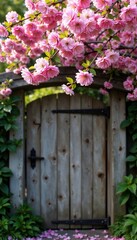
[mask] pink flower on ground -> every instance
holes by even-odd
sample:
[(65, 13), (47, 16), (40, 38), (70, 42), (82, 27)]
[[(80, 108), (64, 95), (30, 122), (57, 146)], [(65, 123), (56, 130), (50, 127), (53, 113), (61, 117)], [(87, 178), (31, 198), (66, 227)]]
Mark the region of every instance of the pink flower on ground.
[(98, 68), (105, 69), (109, 68), (111, 65), (111, 60), (110, 62), (109, 58), (105, 57), (98, 57), (96, 61), (96, 64)]
[(74, 91), (69, 87), (67, 85), (63, 84), (62, 87), (63, 90), (66, 94), (71, 96), (74, 95)]
[(8, 97), (12, 92), (13, 91), (9, 88), (5, 88), (5, 89), (0, 90), (0, 95), (2, 95), (4, 97)]
[(18, 15), (16, 11), (10, 11), (12, 12), (8, 12), (6, 15), (6, 19), (8, 23), (9, 22), (13, 23), (17, 22), (18, 18)]
[(0, 37), (7, 37), (8, 36), (8, 32), (5, 27), (1, 24), (0, 25)]
[(82, 86), (88, 86), (92, 84), (93, 82), (93, 74), (88, 72), (86, 72), (79, 70), (78, 74), (77, 72), (76, 75), (76, 82), (78, 83)]
[(23, 70), (22, 68), (21, 74), (23, 78), (28, 84), (37, 85), (40, 83), (36, 81), (38, 80), (36, 79), (35, 79), (32, 73), (26, 68), (24, 68)]
[(107, 89), (111, 89), (113, 87), (112, 83), (111, 83), (107, 81), (104, 82), (104, 87)]

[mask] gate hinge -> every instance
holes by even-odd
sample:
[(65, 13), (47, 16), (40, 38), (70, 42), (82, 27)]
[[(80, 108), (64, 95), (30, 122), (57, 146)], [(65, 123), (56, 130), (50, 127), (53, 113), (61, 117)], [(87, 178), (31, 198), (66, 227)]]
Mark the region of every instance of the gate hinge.
[(105, 107), (107, 108), (90, 109), (62, 109), (52, 110), (52, 113), (58, 113), (56, 114), (60, 113), (73, 114), (83, 114), (87, 115), (85, 114), (89, 115), (92, 114), (90, 115), (104, 116), (109, 118), (110, 116), (110, 107)]
[(108, 218), (94, 219), (81, 219), (65, 220), (56, 220), (52, 221), (52, 224), (61, 224), (66, 225), (64, 224), (69, 225), (91, 225), (93, 227), (100, 228), (104, 227), (102, 228), (108, 228), (110, 224), (110, 217), (106, 217)]

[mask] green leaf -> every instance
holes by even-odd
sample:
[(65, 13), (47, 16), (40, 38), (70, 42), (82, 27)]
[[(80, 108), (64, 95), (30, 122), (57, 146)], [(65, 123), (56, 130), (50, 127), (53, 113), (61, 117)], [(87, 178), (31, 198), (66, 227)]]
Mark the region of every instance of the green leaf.
[(5, 112), (9, 112), (10, 113), (12, 109), (12, 106), (10, 104), (9, 106), (5, 106), (4, 109)]
[(122, 121), (120, 125), (120, 129), (121, 127), (122, 129), (128, 127), (131, 123), (129, 119), (125, 119), (127, 120)]
[(137, 186), (134, 182), (132, 185), (128, 186), (128, 188), (130, 191), (131, 192), (134, 194), (136, 194)]
[(96, 72), (94, 68), (93, 70), (91, 67), (90, 72), (91, 73), (95, 76), (96, 76)]
[(67, 81), (71, 84), (73, 84), (74, 80), (70, 77), (66, 77)]
[(122, 194), (120, 197), (120, 204), (121, 206), (125, 204), (126, 204), (129, 199), (130, 195), (129, 193), (124, 193), (126, 194)]
[(127, 184), (123, 182), (121, 183), (119, 183), (117, 187), (117, 192), (116, 190), (117, 194), (119, 194), (125, 192), (128, 188)]
[(136, 133), (135, 134), (134, 133), (132, 137), (133, 141), (137, 140), (137, 133)]
[(133, 162), (137, 160), (137, 156), (136, 158), (134, 155), (129, 155), (126, 159), (127, 162)]
[(3, 183), (4, 184), (0, 185), (0, 188), (1, 192), (2, 192), (7, 195), (8, 195), (9, 191), (9, 189), (7, 185)]
[(136, 143), (131, 147), (130, 152), (133, 153), (137, 153), (137, 144)]

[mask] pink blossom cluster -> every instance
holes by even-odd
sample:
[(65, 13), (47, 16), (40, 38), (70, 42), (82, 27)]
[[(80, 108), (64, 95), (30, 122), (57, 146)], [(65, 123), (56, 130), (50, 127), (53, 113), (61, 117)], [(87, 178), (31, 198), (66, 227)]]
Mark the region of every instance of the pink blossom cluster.
[[(102, 71), (111, 71), (112, 69), (129, 75), (132, 80), (132, 85), (128, 79), (124, 82), (123, 86), (128, 92), (128, 99), (135, 101), (136, 99), (137, 53), (137, 48), (136, 44), (137, 38), (137, 5), (136, 1), (128, 1), (108, 0), (63, 0), (49, 3), (43, 0), (24, 0), (27, 10), (22, 19), (15, 10), (6, 14), (6, 22), (0, 25), (0, 62), (6, 62), (8, 65), (6, 71), (12, 71), (16, 73), (21, 73), (24, 80), (31, 84), (38, 84), (49, 80), (57, 76), (59, 73), (58, 65), (67, 66), (75, 66), (78, 70), (74, 82), (83, 86), (90, 86), (93, 82), (93, 75), (91, 69), (102, 69)], [(107, 94), (112, 85), (109, 80), (106, 84), (104, 79), (104, 87), (99, 91), (104, 94)], [(73, 95), (73, 88), (70, 84), (62, 87), (67, 94)], [(31, 65), (32, 59), (34, 63), (34, 73), (27, 68)], [(83, 64), (87, 61), (91, 62), (87, 67)], [(43, 69), (38, 66), (42, 63)]]

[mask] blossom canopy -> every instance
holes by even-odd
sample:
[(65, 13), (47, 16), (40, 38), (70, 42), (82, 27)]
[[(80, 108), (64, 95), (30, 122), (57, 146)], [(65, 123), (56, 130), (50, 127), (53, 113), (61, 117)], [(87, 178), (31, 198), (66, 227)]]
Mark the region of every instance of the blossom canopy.
[(0, 62), (7, 62), (6, 71), (12, 71), (18, 74), (19, 72), (27, 83), (37, 85), (40, 83), (48, 81), (52, 78), (56, 77), (59, 73), (59, 66), (75, 66), (78, 71), (75, 78), (63, 87), (67, 94), (73, 95), (76, 85), (87, 86), (92, 85), (97, 68), (110, 74), (110, 81), (104, 80), (104, 86), (100, 92), (105, 94), (113, 87), (111, 81), (113, 72), (125, 73), (125, 80), (122, 85), (128, 93), (128, 99), (133, 101), (137, 100), (137, 37), (137, 2), (134, 0), (75, 0), (25, 0), (26, 11), (22, 17), (15, 11), (8, 12), (5, 17), (6, 21), (0, 24)]

